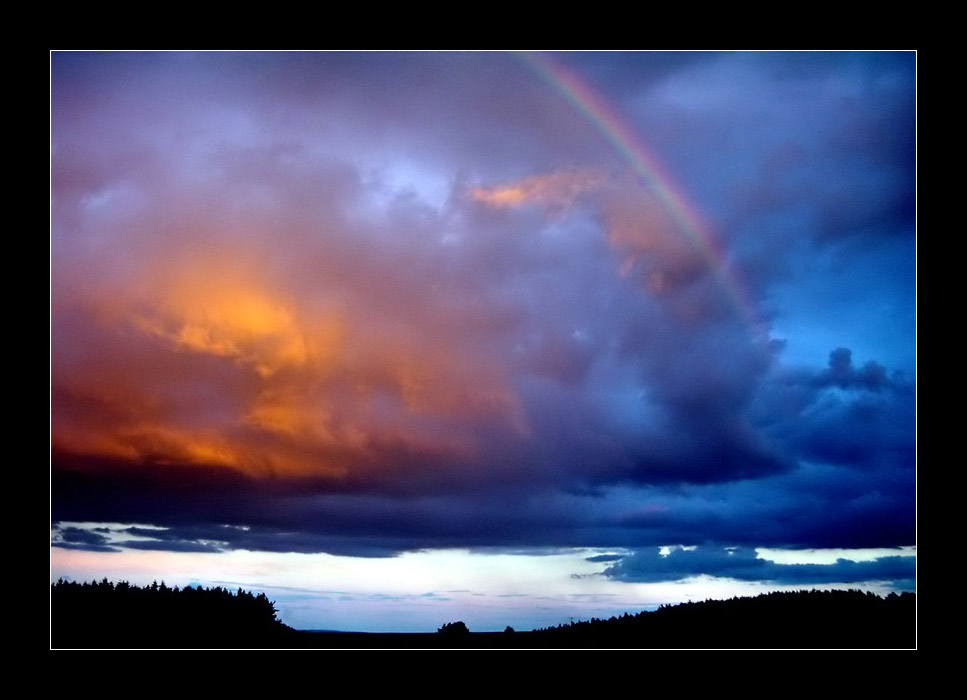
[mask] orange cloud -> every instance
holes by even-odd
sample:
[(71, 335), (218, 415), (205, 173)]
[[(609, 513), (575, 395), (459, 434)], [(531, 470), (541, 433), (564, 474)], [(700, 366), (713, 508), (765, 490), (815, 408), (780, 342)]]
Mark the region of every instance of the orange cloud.
[(368, 304), (367, 284), (342, 299), (340, 306), (325, 303), (325, 278), (308, 295), (258, 269), (241, 250), (226, 255), (160, 260), (133, 285), (90, 287), (74, 308), (56, 311), (77, 325), (76, 334), (57, 344), (61, 351), (76, 346), (79, 352), (70, 366), (53, 361), (52, 442), (63, 452), (110, 457), (136, 463), (224, 466), (253, 475), (337, 475), (379, 467), (387, 450), (423, 455), (465, 456), (476, 451), (476, 426), (496, 421), (522, 426), (521, 412), (495, 361), (474, 349), (462, 326), (455, 330), (449, 317), (437, 316), (426, 300), (413, 299), (410, 317), (401, 323), (398, 309)]
[(470, 193), (472, 199), (499, 208), (514, 207), (529, 203), (541, 204), (556, 209), (567, 209), (585, 192), (600, 187), (604, 179), (601, 174), (592, 171), (574, 170), (565, 170), (543, 175), (532, 176), (516, 182), (487, 187), (479, 186), (472, 189)]
[(660, 296), (666, 294), (697, 276), (704, 268), (704, 262), (698, 250), (682, 232), (667, 210), (656, 197), (632, 182), (610, 188), (602, 197), (602, 218), (605, 225), (608, 244), (623, 256), (617, 272), (623, 278), (635, 278), (651, 295)]
[(135, 314), (131, 321), (143, 331), (164, 339), (180, 350), (227, 358), (256, 371), (264, 379), (284, 369), (304, 367), (310, 363), (327, 363), (338, 353), (343, 333), (342, 323), (337, 317), (316, 319), (309, 323), (300, 317), (294, 305), (279, 293), (256, 281), (214, 268), (198, 275), (176, 277), (161, 293), (161, 298)]

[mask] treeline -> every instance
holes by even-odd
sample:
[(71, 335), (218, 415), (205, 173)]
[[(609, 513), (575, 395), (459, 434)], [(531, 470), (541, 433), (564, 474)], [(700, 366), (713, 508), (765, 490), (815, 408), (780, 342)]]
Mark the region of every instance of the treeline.
[(654, 611), (576, 622), (525, 632), (472, 633), (463, 622), (445, 624), (436, 633), (406, 634), (299, 632), (279, 622), (275, 605), (262, 594), (203, 587), (168, 588), (164, 583), (141, 587), (122, 582), (115, 584), (105, 580), (79, 584), (61, 580), (51, 586), (51, 648), (624, 648), (639, 649), (720, 648), (842, 648), (907, 649), (916, 648), (916, 597), (914, 593), (891, 594), (885, 597), (857, 590), (779, 592), (750, 597), (662, 606)]
[(292, 630), (278, 620), (275, 605), (262, 593), (256, 595), (239, 588), (235, 593), (220, 587), (168, 587), (163, 582), (141, 587), (123, 581), (115, 584), (105, 579), (99, 582), (79, 583), (60, 580), (51, 586), (51, 648), (224, 648), (277, 646)]
[(534, 646), (587, 648), (592, 647), (630, 648), (914, 648), (916, 644), (916, 597), (914, 593), (890, 594), (884, 598), (872, 593), (858, 590), (775, 592), (757, 596), (660, 606), (658, 610), (572, 623), (533, 631)]

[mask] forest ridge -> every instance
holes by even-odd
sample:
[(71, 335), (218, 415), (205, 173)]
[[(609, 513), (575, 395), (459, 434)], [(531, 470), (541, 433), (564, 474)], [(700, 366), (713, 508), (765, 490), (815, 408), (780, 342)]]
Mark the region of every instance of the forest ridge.
[(916, 594), (894, 592), (885, 597), (857, 590), (779, 592), (721, 601), (712, 600), (661, 606), (658, 610), (578, 622), (526, 632), (515, 632), (509, 625), (503, 633), (472, 633), (463, 622), (445, 624), (436, 634), (322, 633), (293, 630), (278, 619), (275, 604), (262, 593), (202, 587), (168, 588), (164, 583), (141, 587), (123, 581), (115, 584), (106, 580), (81, 584), (62, 580), (51, 586), (51, 648), (592, 648), (916, 648)]

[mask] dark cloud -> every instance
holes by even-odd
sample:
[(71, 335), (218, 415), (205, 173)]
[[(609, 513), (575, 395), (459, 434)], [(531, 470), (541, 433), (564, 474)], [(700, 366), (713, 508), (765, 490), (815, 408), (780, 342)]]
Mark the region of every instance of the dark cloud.
[(885, 367), (874, 361), (868, 362), (859, 370), (852, 365), (852, 352), (847, 348), (838, 348), (830, 353), (828, 370), (818, 377), (821, 386), (835, 385), (842, 389), (853, 388), (859, 388), (871, 391), (878, 391), (892, 384)]
[(623, 559), (625, 555), (594, 555), (596, 556), (587, 557), (587, 561), (596, 562), (610, 562), (619, 561)]
[(916, 577), (916, 557), (899, 555), (882, 557), (862, 562), (839, 559), (833, 564), (780, 564), (758, 556), (754, 550), (743, 548), (722, 548), (703, 546), (692, 549), (673, 548), (665, 555), (657, 549), (639, 550), (604, 571), (605, 576), (625, 581), (648, 582), (674, 581), (692, 576), (705, 575), (778, 584), (841, 583), (845, 584), (875, 581), (902, 581), (909, 585)]
[(871, 360), (858, 369), (852, 362), (852, 352), (846, 348), (837, 348), (830, 353), (826, 370), (782, 373), (761, 392), (756, 412), (763, 420), (772, 422), (771, 434), (797, 452), (801, 458), (867, 470), (867, 477), (872, 479), (877, 470), (883, 470), (885, 485), (893, 480), (885, 475), (905, 473), (904, 484), (911, 487), (915, 462), (915, 396), (912, 382), (902, 373), (889, 371), (879, 363)]
[(109, 543), (109, 538), (92, 529), (76, 527), (65, 527), (57, 530), (52, 538), (51, 545), (68, 549), (75, 549), (96, 552), (117, 552), (121, 550)]
[(182, 552), (201, 552), (214, 553), (224, 551), (216, 545), (180, 540), (163, 539), (165, 540), (121, 540), (117, 542), (118, 546), (130, 549), (151, 550)]

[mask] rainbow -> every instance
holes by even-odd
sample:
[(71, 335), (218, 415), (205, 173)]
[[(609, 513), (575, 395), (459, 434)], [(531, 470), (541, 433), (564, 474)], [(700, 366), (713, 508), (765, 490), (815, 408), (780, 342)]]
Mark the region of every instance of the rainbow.
[(630, 165), (641, 183), (653, 192), (679, 228), (689, 239), (719, 281), (731, 304), (761, 340), (768, 339), (767, 327), (745, 286), (733, 270), (715, 236), (694, 205), (690, 203), (683, 188), (676, 185), (674, 180), (636, 136), (631, 127), (579, 76), (546, 54), (519, 51), (518, 56), (523, 64), (564, 98), (606, 139), (624, 161)]

